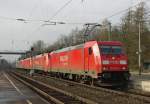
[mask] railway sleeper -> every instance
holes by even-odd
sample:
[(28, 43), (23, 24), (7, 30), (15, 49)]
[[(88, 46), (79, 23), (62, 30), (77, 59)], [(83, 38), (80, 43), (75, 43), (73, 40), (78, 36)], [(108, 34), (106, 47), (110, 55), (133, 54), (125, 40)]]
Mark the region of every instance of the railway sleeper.
[[(74, 104), (69, 102), (75, 102), (75, 104), (97, 104), (97, 103), (81, 97), (74, 95), (72, 95), (72, 94), (56, 88), (52, 87), (49, 88), (47, 84), (46, 86), (44, 83), (36, 81), (32, 79), (32, 80), (29, 78), (22, 76), (18, 74), (14, 73), (15, 75), (29, 83), (33, 83), (31, 84), (33, 85), (40, 89), (46, 93), (50, 91), (49, 95), (50, 94), (51, 95), (52, 94), (51, 91), (52, 89), (53, 95), (54, 93), (53, 97), (60, 100), (62, 102), (66, 102), (63, 104)], [(56, 93), (60, 93), (55, 95), (54, 92), (56, 91)], [(58, 92), (57, 91), (58, 89)]]

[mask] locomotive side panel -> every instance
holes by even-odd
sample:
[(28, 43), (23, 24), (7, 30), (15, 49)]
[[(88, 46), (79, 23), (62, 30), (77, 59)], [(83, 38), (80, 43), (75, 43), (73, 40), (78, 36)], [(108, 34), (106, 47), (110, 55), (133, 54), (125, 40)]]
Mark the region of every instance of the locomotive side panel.
[(69, 56), (69, 68), (71, 72), (71, 73), (76, 74), (80, 74), (78, 75), (84, 74), (84, 56), (83, 51), (84, 53), (83, 48), (79, 48), (81, 49), (75, 49), (70, 51), (69, 54), (70, 58)]
[(41, 55), (39, 55), (33, 58), (33, 68), (35, 69), (42, 70), (43, 68), (42, 64), (43, 56)]
[(62, 52), (58, 53), (58, 58), (57, 58), (59, 62), (58, 66), (59, 72), (66, 73), (70, 73), (71, 69), (70, 71), (69, 63), (70, 65), (69, 59), (70, 61), (69, 51), (65, 51), (67, 52)]
[(51, 70), (49, 70), (55, 72), (59, 71), (59, 57), (57, 53), (53, 53), (52, 55), (51, 53), (50, 63), (51, 61), (50, 65), (51, 63)]
[(31, 58), (27, 58), (27, 59), (22, 60), (18, 62), (19, 69), (20, 68), (27, 69), (31, 69)]
[(47, 73), (48, 69), (50, 69), (50, 61), (51, 63), (49, 53), (45, 53), (44, 55), (43, 66), (44, 69)]

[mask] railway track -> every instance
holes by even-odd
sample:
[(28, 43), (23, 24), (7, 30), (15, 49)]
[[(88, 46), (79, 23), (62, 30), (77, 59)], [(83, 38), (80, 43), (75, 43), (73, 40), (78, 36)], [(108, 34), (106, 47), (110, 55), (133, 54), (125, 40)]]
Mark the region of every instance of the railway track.
[[(54, 77), (48, 76), (41, 76), (41, 74), (35, 74), (39, 77), (45, 77), (60, 81), (62, 81), (68, 84), (69, 87), (69, 85), (73, 86), (77, 84), (77, 85), (89, 88), (97, 90), (103, 90), (107, 91), (107, 88), (102, 87), (98, 86), (94, 85), (96, 86), (86, 85), (88, 84), (83, 84), (71, 81), (67, 80)], [(109, 88), (108, 91), (108, 93), (110, 89), (111, 90), (115, 92), (115, 93), (120, 92), (126, 93), (129, 94), (137, 95), (145, 97), (150, 97), (150, 93), (149, 92), (145, 92), (141, 90), (137, 90), (130, 87), (129, 89), (123, 89)]]
[(134, 89), (130, 86), (129, 88), (121, 89), (117, 90), (119, 89), (108, 87), (109, 88), (102, 87), (95, 85), (93, 86), (85, 84), (78, 83), (71, 81), (57, 78), (48, 76), (46, 77), (49, 77), (55, 80), (63, 81), (69, 84), (71, 83), (72, 84), (77, 84), (82, 86), (82, 85), (87, 87), (90, 88), (97, 90), (103, 90), (108, 89), (120, 92), (123, 92), (124, 93), (137, 95), (145, 97), (150, 97), (150, 93), (149, 92), (145, 92), (141, 90)]
[(72, 94), (57, 88), (51, 86), (35, 80), (27, 77), (23, 75), (16, 73), (10, 73), (10, 75), (23, 83), (35, 91), (40, 95), (51, 103), (54, 104), (99, 104), (95, 102), (87, 99), (85, 98), (80, 97), (76, 95), (74, 95)]
[(126, 90), (117, 90), (125, 93), (129, 93), (132, 94), (146, 97), (150, 97), (150, 93), (149, 92), (145, 92), (141, 90), (137, 90), (132, 88), (130, 88)]
[(87, 85), (78, 83), (71, 81), (60, 79), (52, 77), (47, 76), (35, 75), (36, 76), (32, 77), (34, 79), (47, 84), (52, 85), (60, 89), (62, 89), (66, 91), (70, 92), (76, 95), (89, 99), (98, 103), (106, 104), (110, 103), (119, 104), (146, 104), (150, 103), (150, 101), (149, 96), (146, 96), (138, 94), (134, 94), (129, 92), (117, 91), (104, 88), (92, 86)]

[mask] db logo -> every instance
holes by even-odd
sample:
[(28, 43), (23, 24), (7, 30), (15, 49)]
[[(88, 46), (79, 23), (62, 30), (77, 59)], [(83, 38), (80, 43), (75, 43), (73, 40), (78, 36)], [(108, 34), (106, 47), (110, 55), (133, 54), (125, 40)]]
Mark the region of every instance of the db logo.
[(116, 57), (112, 57), (113, 61), (115, 58)]

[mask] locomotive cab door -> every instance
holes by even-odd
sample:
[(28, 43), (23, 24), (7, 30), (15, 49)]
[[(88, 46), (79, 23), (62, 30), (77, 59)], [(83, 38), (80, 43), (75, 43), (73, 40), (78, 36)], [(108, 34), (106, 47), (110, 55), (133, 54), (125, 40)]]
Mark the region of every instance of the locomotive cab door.
[(84, 69), (85, 73), (88, 73), (89, 71), (90, 61), (92, 53), (92, 47), (88, 47), (90, 48), (85, 48), (84, 51)]

